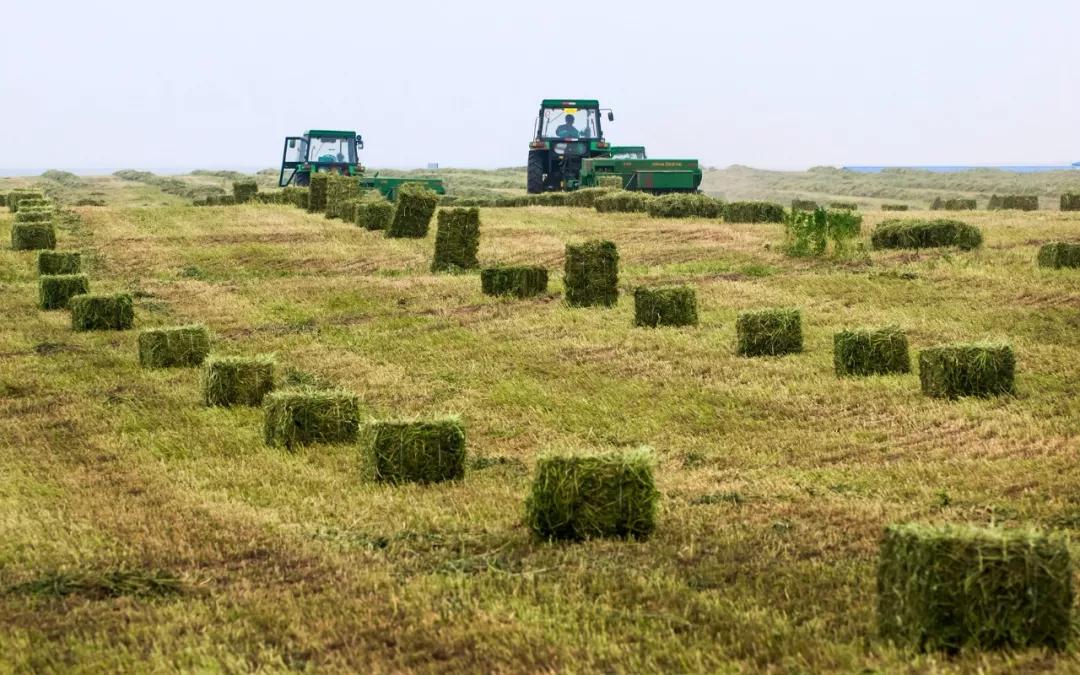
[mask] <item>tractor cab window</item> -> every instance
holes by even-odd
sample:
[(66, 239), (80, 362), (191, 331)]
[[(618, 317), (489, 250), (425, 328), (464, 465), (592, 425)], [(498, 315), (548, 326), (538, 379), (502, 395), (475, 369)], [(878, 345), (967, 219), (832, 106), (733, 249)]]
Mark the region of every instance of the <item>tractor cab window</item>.
[(314, 163), (344, 163), (353, 164), (357, 162), (354, 137), (311, 137), (309, 143), (308, 161)]
[(599, 113), (598, 109), (564, 108), (544, 108), (541, 114), (540, 138), (577, 139), (600, 139)]

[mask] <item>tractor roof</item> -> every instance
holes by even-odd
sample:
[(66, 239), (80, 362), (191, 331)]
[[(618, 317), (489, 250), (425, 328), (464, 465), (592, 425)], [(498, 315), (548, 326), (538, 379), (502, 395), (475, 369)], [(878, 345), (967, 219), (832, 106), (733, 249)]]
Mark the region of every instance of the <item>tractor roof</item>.
[(590, 99), (545, 99), (541, 102), (542, 107), (552, 107), (559, 108), (566, 107), (589, 108), (599, 108), (599, 104), (598, 100)]
[(354, 131), (336, 130), (317, 130), (313, 129), (308, 132), (308, 136), (331, 137), (354, 137), (357, 135)]

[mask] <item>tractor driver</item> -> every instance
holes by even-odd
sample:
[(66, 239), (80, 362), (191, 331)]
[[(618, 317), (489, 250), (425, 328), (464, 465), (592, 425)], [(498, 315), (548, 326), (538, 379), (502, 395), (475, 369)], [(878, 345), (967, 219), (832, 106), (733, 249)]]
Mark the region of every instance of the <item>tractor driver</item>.
[(556, 128), (556, 135), (558, 138), (569, 139), (578, 139), (580, 134), (579, 130), (574, 125), (575, 118), (573, 114), (567, 114), (565, 118), (565, 122)]

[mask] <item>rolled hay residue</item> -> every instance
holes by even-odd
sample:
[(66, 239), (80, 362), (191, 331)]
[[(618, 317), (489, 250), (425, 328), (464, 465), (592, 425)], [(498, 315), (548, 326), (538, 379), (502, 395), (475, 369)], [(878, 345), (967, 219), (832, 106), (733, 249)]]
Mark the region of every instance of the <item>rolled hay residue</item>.
[(598, 212), (605, 213), (611, 212), (632, 213), (648, 213), (649, 205), (655, 198), (647, 193), (623, 190), (614, 191), (595, 200), (594, 207)]
[(774, 356), (801, 352), (803, 348), (803, 337), (801, 327), (801, 316), (799, 311), (794, 309), (768, 309), (741, 313), (736, 320), (737, 341), (737, 355), (751, 357), (761, 356)]
[(1080, 193), (1063, 193), (1060, 198), (1060, 211), (1080, 211)]
[(138, 350), (140, 366), (147, 368), (197, 367), (203, 363), (209, 354), (211, 345), (209, 329), (203, 325), (188, 325), (184, 326), (143, 330), (138, 337)]
[(616, 245), (612, 241), (592, 240), (579, 244), (566, 244), (564, 275), (565, 295), (567, 304), (574, 307), (605, 306), (609, 307), (615, 305), (618, 299), (618, 254)]
[(232, 185), (233, 189), (233, 195), (235, 202), (239, 204), (246, 203), (255, 199), (258, 192), (258, 183), (254, 180), (246, 179), (244, 180), (234, 181)]
[(81, 271), (81, 254), (77, 252), (64, 252), (49, 250), (43, 250), (39, 252), (37, 261), (39, 275), (67, 275), (76, 274)]
[(386, 231), (387, 237), (404, 238), (421, 238), (426, 237), (433, 216), (438, 204), (438, 194), (418, 183), (405, 183), (398, 188), (396, 195), (396, 207), (390, 225)]
[(887, 526), (881, 544), (877, 574), (877, 624), (882, 637), (917, 650), (955, 652), (965, 648), (988, 649), (1042, 647), (1063, 650), (1071, 633), (1071, 612), (1074, 596), (1072, 566), (1066, 537), (1059, 534), (1045, 534), (1034, 530), (987, 528), (958, 525), (930, 525), (910, 523)]
[(909, 205), (905, 204), (881, 204), (881, 211), (886, 211), (901, 212), (909, 210)]
[(641, 448), (631, 451), (590, 454), (543, 454), (538, 458), (536, 472), (525, 506), (527, 524), (537, 537), (547, 540), (567, 540), (578, 541), (593, 538), (646, 538), (654, 531), (659, 493), (656, 488), (653, 474), (654, 458), (651, 449)]
[(910, 360), (907, 336), (897, 327), (891, 326), (877, 329), (844, 330), (834, 335), (834, 366), (837, 376), (863, 376), (902, 373), (910, 372)]
[(56, 245), (55, 228), (51, 222), (26, 222), (22, 223), (13, 223), (11, 229), (11, 250), (35, 250), (54, 249)]
[(376, 199), (363, 200), (357, 205), (355, 223), (367, 230), (387, 230), (394, 219), (394, 206), (388, 201), (380, 197)]
[(464, 270), (477, 268), (479, 264), (477, 258), (480, 236), (480, 210), (472, 206), (469, 208), (441, 208), (438, 213), (434, 255), (431, 268), (433, 272)]
[(724, 203), (720, 200), (715, 199), (703, 194), (693, 193), (673, 193), (654, 198), (647, 202), (646, 209), (650, 216), (656, 218), (687, 218), (691, 217), (718, 218), (723, 215)]
[(1040, 247), (1037, 260), (1039, 267), (1058, 269), (1063, 268), (1080, 268), (1080, 243), (1060, 242), (1052, 242)]
[(539, 266), (497, 266), (481, 269), (481, 282), (482, 292), (487, 295), (498, 296), (514, 296), (520, 298), (532, 297), (546, 292), (548, 283), (548, 270)]
[(203, 369), (202, 378), (203, 403), (208, 406), (257, 406), (262, 404), (264, 398), (274, 387), (274, 360), (268, 356), (245, 357), (226, 356), (208, 358)]
[(327, 218), (334, 218), (354, 222), (355, 215), (351, 210), (353, 201), (361, 198), (362, 195), (358, 177), (336, 174), (326, 174), (328, 178), (326, 193), (326, 201), (325, 214)]
[(357, 396), (348, 392), (306, 388), (276, 391), (267, 394), (263, 402), (264, 421), (264, 439), (267, 445), (292, 449), (300, 445), (346, 443), (356, 442), (359, 426), (359, 402)]
[[(549, 194), (564, 194), (564, 202), (566, 206), (585, 208), (594, 208), (596, 200), (612, 192), (611, 188), (598, 187), (594, 188), (584, 188), (565, 193), (546, 193)], [(558, 198), (549, 198), (549, 201), (553, 200)]]
[(89, 282), (87, 276), (83, 274), (58, 274), (56, 275), (43, 275), (39, 277), (39, 307), (44, 310), (50, 310), (67, 309), (71, 298), (75, 296), (89, 294)]
[(618, 175), (613, 175), (609, 176), (598, 176), (597, 181), (597, 187), (613, 190), (622, 190), (624, 187), (624, 181), (622, 177)]
[(820, 208), (818, 203), (813, 200), (797, 199), (793, 199), (791, 203), (791, 208), (792, 212), (813, 212)]
[(730, 202), (725, 205), (723, 215), (725, 221), (731, 223), (784, 223), (785, 211), (780, 204), (758, 201), (742, 201), (740, 202)]
[(884, 221), (876, 227), (871, 236), (871, 245), (877, 249), (914, 249), (955, 246), (963, 250), (970, 250), (981, 246), (983, 240), (981, 232), (977, 227), (955, 220), (941, 219), (934, 220), (902, 219), (891, 219)]
[(461, 479), (465, 475), (466, 453), (466, 437), (462, 421), (456, 417), (447, 417), (442, 419), (413, 421), (375, 421), (365, 425), (362, 444), (366, 462), (373, 477), (377, 481), (397, 484), (409, 482), (426, 484)]
[(288, 186), (282, 189), (282, 197), (285, 202), (302, 209), (308, 209), (309, 203), (309, 188), (296, 186)]
[(698, 321), (696, 291), (687, 285), (651, 288), (639, 287), (634, 290), (635, 326), (644, 327), (675, 326), (697, 325)]
[(1033, 211), (1038, 210), (1039, 206), (1039, 201), (1038, 196), (1030, 195), (1009, 195), (999, 196), (995, 194), (991, 196), (988, 205), (988, 210), (1010, 210)]
[(986, 397), (1014, 393), (1015, 357), (1013, 349), (1007, 344), (994, 343), (945, 345), (924, 349), (919, 356), (919, 375), (923, 393), (929, 397), (954, 399), (967, 396)]
[(308, 188), (308, 201), (307, 210), (310, 212), (325, 212), (327, 205), (327, 193), (330, 180), (330, 174), (325, 172), (314, 172), (310, 174), (310, 179)]
[(134, 307), (131, 295), (122, 293), (111, 295), (98, 295), (84, 294), (71, 297), (68, 303), (72, 317), (72, 327), (74, 331), (125, 330), (132, 328), (134, 320)]
[(975, 199), (965, 198), (961, 198), (943, 199), (939, 197), (934, 200), (931, 204), (931, 210), (944, 210), (951, 211), (976, 210), (977, 204)]

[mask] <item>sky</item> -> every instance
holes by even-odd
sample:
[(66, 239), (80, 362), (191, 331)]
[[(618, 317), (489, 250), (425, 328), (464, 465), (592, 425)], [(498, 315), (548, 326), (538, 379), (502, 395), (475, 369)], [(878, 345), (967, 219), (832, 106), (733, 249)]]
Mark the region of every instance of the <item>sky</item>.
[(604, 134), (615, 144), (645, 144), (653, 157), (696, 157), (709, 166), (743, 165), (795, 170), (817, 165), (1052, 164), (1080, 161), (1080, 88), (1078, 84), (1080, 2), (975, 0), (682, 2), (480, 1), (341, 2), (149, 1), (8, 2), (0, 48), (0, 168), (267, 168), (279, 165), (284, 137), (313, 128), (356, 129), (366, 139), (361, 161), (372, 167), (415, 168), (437, 161), (441, 166), (492, 168), (523, 165), (541, 98), (597, 98), (616, 113)]

